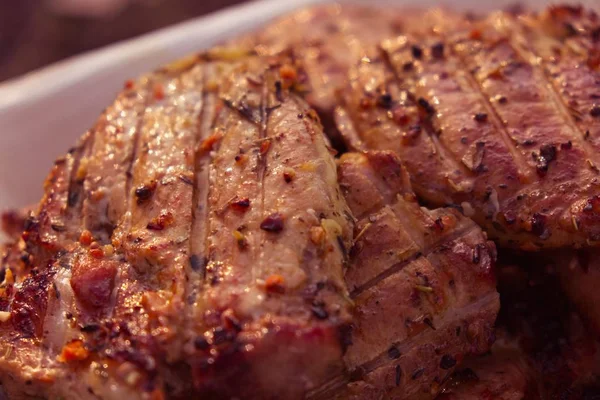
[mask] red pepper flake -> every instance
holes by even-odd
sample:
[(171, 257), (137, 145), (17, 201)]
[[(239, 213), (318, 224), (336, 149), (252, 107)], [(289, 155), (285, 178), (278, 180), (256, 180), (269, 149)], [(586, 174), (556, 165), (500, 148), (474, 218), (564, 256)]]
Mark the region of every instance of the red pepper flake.
[(410, 118), (406, 113), (403, 107), (395, 107), (392, 111), (392, 117), (393, 121), (400, 125), (405, 125), (409, 123), (410, 122)]
[(169, 226), (174, 222), (174, 218), (171, 212), (163, 212), (157, 217), (151, 220), (147, 225), (147, 229), (152, 230), (162, 231)]
[(221, 136), (220, 134), (215, 133), (206, 138), (202, 143), (200, 147), (200, 149), (204, 152), (211, 151), (216, 143), (220, 140)]
[(374, 103), (371, 99), (367, 97), (363, 97), (360, 101), (360, 105), (361, 109), (368, 109), (372, 107)]
[(131, 80), (126, 80), (124, 86), (125, 89), (129, 89), (128, 90), (133, 88), (134, 86), (134, 81), (130, 79)]
[(154, 85), (153, 91), (153, 95), (155, 99), (160, 100), (164, 99), (165, 95), (164, 89), (163, 85), (157, 83), (157, 84)]
[(482, 36), (482, 35), (481, 31), (477, 29), (474, 29), (470, 32), (469, 37), (470, 39), (475, 40), (481, 40)]
[(280, 213), (272, 213), (261, 222), (260, 228), (266, 231), (275, 233), (279, 232), (283, 230), (283, 215)]
[(85, 246), (89, 246), (93, 240), (93, 238), (91, 232), (88, 230), (84, 230), (81, 234), (79, 240), (80, 244), (84, 245)]
[(285, 290), (284, 284), (284, 280), (283, 276), (277, 274), (273, 274), (266, 279), (265, 284), (265, 288), (267, 292), (276, 293), (283, 293)]
[(280, 76), (282, 79), (289, 80), (295, 80), (297, 77), (297, 72), (295, 68), (290, 65), (285, 64), (287, 65), (282, 65), (279, 70)]
[(89, 351), (85, 348), (82, 341), (77, 339), (66, 344), (62, 349), (61, 353), (58, 357), (58, 361), (63, 362), (70, 362), (83, 361), (87, 359), (90, 355)]
[(99, 248), (93, 248), (95, 249), (90, 249), (90, 253), (94, 258), (99, 259), (103, 258), (104, 257), (104, 253), (103, 249)]
[(260, 154), (264, 156), (269, 150), (271, 146), (271, 142), (270, 140), (266, 140), (262, 142), (260, 146)]
[(245, 197), (246, 198), (237, 198), (233, 200), (230, 204), (231, 207), (236, 210), (241, 212), (245, 212), (250, 206), (250, 202), (249, 198)]

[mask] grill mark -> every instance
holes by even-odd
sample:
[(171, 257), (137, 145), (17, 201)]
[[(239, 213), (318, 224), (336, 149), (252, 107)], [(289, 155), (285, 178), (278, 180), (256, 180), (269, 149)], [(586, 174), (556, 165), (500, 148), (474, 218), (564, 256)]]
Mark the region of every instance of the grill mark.
[[(267, 79), (268, 71), (265, 71), (263, 78), (265, 82), (262, 88), (260, 106), (260, 116), (258, 144), (259, 146), (267, 136), (268, 118), (267, 105), (269, 90), (268, 85), (269, 79)], [(257, 180), (259, 185), (260, 199), (260, 218), (265, 218), (265, 174), (267, 167), (267, 153), (263, 154), (259, 151), (258, 155), (259, 161), (257, 173)], [(264, 267), (261, 264), (258, 268), (252, 267), (251, 277), (254, 282), (260, 276)], [(261, 244), (254, 249), (254, 259), (256, 259), (259, 265), (262, 259), (261, 254)], [(259, 231), (259, 243), (262, 244), (267, 240), (267, 233), (261, 229)]]
[[(93, 145), (95, 140), (96, 132), (91, 133), (87, 133), (84, 138), (82, 144), (76, 153), (78, 153), (73, 162), (73, 169), (70, 178), (67, 201), (68, 203), (69, 209), (75, 209), (77, 213), (73, 216), (75, 220), (80, 220), (83, 203), (81, 192), (83, 191), (84, 180), (78, 181), (77, 175), (82, 159), (90, 155), (93, 148)], [(76, 204), (71, 204), (73, 198), (77, 198)]]
[[(131, 157), (128, 163), (126, 171), (126, 177), (125, 192), (132, 194), (133, 174), (133, 168), (138, 154), (138, 150), (140, 143), (141, 132), (143, 125), (145, 110), (151, 103), (151, 97), (149, 94), (144, 102), (144, 106), (138, 117), (138, 120), (136, 125), (133, 139), (133, 143)], [(131, 212), (130, 206), (132, 202), (130, 201), (133, 196), (127, 196), (125, 199), (125, 209)]]
[[(80, 194), (83, 189), (84, 179), (78, 179), (78, 173), (81, 161), (85, 157), (90, 154), (94, 142), (95, 134), (88, 132), (83, 137), (80, 144), (72, 155), (72, 170), (70, 171), (69, 186), (67, 193), (67, 207), (64, 208), (65, 214), (63, 217), (63, 223), (66, 228), (64, 235), (72, 234), (72, 239), (77, 239), (77, 233), (83, 222), (81, 215), (83, 204), (83, 196)], [(57, 272), (61, 267), (60, 259), (63, 257), (59, 257), (49, 268), (48, 279), (53, 283), (46, 288), (47, 304), (40, 316), (40, 328), (43, 337), (48, 313), (56, 304), (60, 305), (61, 301), (59, 298), (48, 296), (48, 292), (51, 286), (57, 291), (56, 286)], [(72, 194), (77, 192), (75, 204), (71, 204), (71, 199), (76, 195)], [(67, 276), (71, 275), (69, 270)]]
[[(151, 104), (151, 97), (148, 93), (143, 100), (143, 106), (137, 116), (137, 121), (134, 134), (131, 156), (125, 174), (126, 179), (125, 184), (124, 208), (125, 214), (131, 214), (133, 210), (132, 208), (134, 193), (132, 189), (133, 177), (132, 171), (137, 155), (137, 149), (139, 145), (143, 121), (146, 108)], [(115, 316), (115, 311), (124, 279), (124, 275), (129, 267), (128, 265), (124, 265), (116, 274), (114, 280), (114, 286), (110, 298), (107, 315), (111, 318)], [(117, 231), (125, 232), (129, 231), (131, 219), (121, 218), (117, 226), (111, 233), (110, 240), (114, 238)], [(120, 253), (121, 249), (115, 247), (115, 253)], [(152, 79), (149, 76), (147, 85), (151, 84)]]
[[(444, 328), (458, 320), (468, 320), (470, 315), (477, 315), (482, 309), (486, 309), (496, 301), (497, 296), (497, 292), (492, 292), (465, 306), (451, 313), (446, 313), (442, 319), (437, 324), (436, 330), (444, 330)], [(389, 358), (387, 349), (371, 360), (359, 366), (357, 369), (361, 370), (363, 374), (367, 374), (383, 366), (388, 363), (394, 361)], [(415, 335), (401, 342), (395, 342), (390, 345), (395, 347), (401, 354), (405, 353), (416, 345), (419, 338), (420, 340), (422, 335)], [(425, 331), (425, 336), (434, 335), (436, 331), (431, 329)]]
[[(446, 243), (448, 243), (467, 235), (480, 228), (474, 224), (468, 224), (460, 229), (456, 229), (448, 235), (439, 237), (436, 241), (429, 246), (422, 249), (422, 251), (416, 253), (402, 261), (392, 265), (386, 270), (357, 288), (351, 292), (350, 296), (353, 300), (355, 298), (365, 291), (375, 286), (380, 282), (390, 276), (400, 271), (406, 266), (418, 259), (422, 257), (426, 257), (437, 250), (441, 246)], [(408, 230), (405, 230), (411, 239), (417, 243), (420, 242), (412, 236)]]
[[(473, 177), (476, 175), (467, 168), (459, 161), (454, 158), (451, 152), (439, 139), (432, 123), (431, 119), (436, 116), (432, 116), (422, 121), (422, 126), (433, 144), (436, 155), (441, 162), (451, 171), (459, 171), (467, 177)], [(411, 91), (411, 86), (415, 84), (412, 80), (410, 84), (403, 84), (403, 81), (393, 63), (389, 53), (386, 49), (380, 48), (385, 67), (391, 72), (399, 88), (415, 98), (414, 91)]]
[(455, 52), (453, 45), (446, 46), (459, 61), (463, 73), (470, 87), (480, 100), (480, 102), (485, 108), (488, 114), (488, 120), (492, 123), (512, 157), (513, 162), (517, 167), (519, 172), (529, 182), (535, 180), (535, 171), (533, 167), (527, 163), (517, 148), (514, 141), (510, 136), (506, 128), (502, 122), (502, 120), (496, 109), (483, 92), (481, 87), (477, 82), (473, 74), (466, 65), (465, 59)]
[[(195, 141), (194, 180), (192, 199), (192, 222), (190, 236), (190, 256), (189, 275), (186, 285), (185, 307), (186, 311), (185, 332), (191, 332), (192, 336), (185, 339), (192, 342), (195, 338), (194, 325), (200, 317), (198, 311), (197, 300), (201, 293), (206, 276), (206, 271), (209, 223), (208, 212), (208, 198), (210, 194), (210, 187), (211, 167), (213, 159), (209, 153), (200, 154), (203, 141), (207, 139), (213, 130), (217, 116), (216, 107), (218, 101), (216, 93), (207, 90), (208, 81), (214, 78), (214, 64), (207, 62), (204, 68), (203, 93), (203, 102), (202, 109), (199, 115), (198, 128)], [(192, 257), (198, 257), (199, 265), (193, 265)]]
[(522, 32), (522, 26), (511, 20), (513, 26), (518, 33), (510, 36), (510, 44), (518, 56), (527, 61), (531, 66), (536, 78), (545, 83), (544, 89), (548, 94), (556, 111), (561, 115), (567, 125), (573, 133), (573, 142), (578, 144), (583, 148), (587, 159), (593, 159), (595, 165), (599, 165), (600, 160), (599, 156), (593, 157), (597, 152), (593, 148), (588, 141), (585, 140), (586, 134), (577, 124), (569, 112), (568, 107), (551, 78), (547, 69), (540, 66), (540, 60), (544, 59), (536, 54), (530, 47), (526, 45), (526, 41)]
[[(351, 371), (344, 371), (344, 373), (336, 376), (325, 383), (307, 393), (307, 399), (312, 400), (323, 400), (332, 398), (336, 395), (347, 385), (353, 381), (361, 380), (364, 376), (389, 363), (398, 362), (395, 360), (390, 360), (387, 349), (368, 362), (363, 364)], [(493, 306), (496, 300), (496, 293), (493, 292), (470, 304), (443, 318), (438, 325), (439, 330), (443, 330), (445, 326), (457, 320), (457, 315), (461, 320), (468, 320), (471, 316), (475, 317), (481, 309)], [(418, 339), (422, 339), (423, 335), (417, 335), (406, 339), (402, 342), (391, 343), (401, 354), (405, 353), (414, 346)], [(432, 330), (428, 330), (424, 332), (425, 337), (435, 335), (436, 331)], [(419, 386), (414, 386), (417, 391)]]

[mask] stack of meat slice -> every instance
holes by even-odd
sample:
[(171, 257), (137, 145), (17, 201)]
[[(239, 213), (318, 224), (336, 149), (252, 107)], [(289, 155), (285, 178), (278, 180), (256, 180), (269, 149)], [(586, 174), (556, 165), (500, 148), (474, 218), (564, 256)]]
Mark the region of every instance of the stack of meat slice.
[[(593, 248), (600, 240), (600, 159), (596, 148), (600, 131), (600, 19), (581, 8), (556, 7), (539, 14), (494, 13), (482, 19), (440, 10), (424, 12), (335, 5), (303, 10), (278, 21), (257, 34), (188, 58), (130, 82), (87, 134), (55, 164), (45, 184), (43, 198), (24, 223), (17, 213), (3, 219), (12, 240), (4, 249), (0, 279), (0, 398), (130, 399), (384, 399), (478, 398), (579, 398), (593, 392), (598, 374), (598, 346), (564, 298), (577, 306), (585, 322), (600, 331), (600, 320), (594, 287), (600, 278)], [(544, 279), (516, 267), (500, 268), (501, 302), (497, 291), (496, 244), (520, 265), (544, 265)], [(352, 150), (336, 159), (331, 144)], [(493, 346), (498, 309), (501, 339)], [(539, 250), (532, 262), (526, 253)]]
[[(163, 398), (288, 398), (345, 396), (357, 386), (374, 393), (434, 394), (464, 356), (489, 350), (499, 303), (492, 271), (496, 249), (475, 224), (455, 210), (428, 211), (419, 207), (402, 165), (389, 153), (349, 154), (341, 160), (339, 184), (336, 164), (316, 114), (296, 93), (305, 73), (287, 56), (260, 58), (232, 48), (220, 48), (169, 66), (126, 85), (125, 90), (68, 154), (57, 161), (47, 180), (43, 199), (24, 225), (24, 232), (9, 246), (3, 259), (0, 299), (1, 377), (3, 389), (12, 398), (27, 396), (82, 399)], [(352, 239), (356, 219), (360, 233)]]

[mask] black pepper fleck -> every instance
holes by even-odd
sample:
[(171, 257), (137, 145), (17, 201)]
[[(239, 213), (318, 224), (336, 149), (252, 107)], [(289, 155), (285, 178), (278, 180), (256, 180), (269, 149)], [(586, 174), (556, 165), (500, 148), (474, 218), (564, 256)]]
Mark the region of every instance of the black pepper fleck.
[(431, 47), (431, 53), (434, 58), (443, 58), (444, 56), (444, 44), (440, 42), (438, 42)]
[(413, 372), (412, 377), (411, 375), (412, 380), (415, 380), (419, 378), (424, 374), (425, 370), (425, 368), (419, 368)]
[(473, 118), (474, 118), (475, 121), (480, 122), (486, 122), (488, 118), (488, 115), (485, 113), (476, 113)]
[(450, 355), (444, 355), (441, 359), (440, 364), (440, 368), (446, 370), (447, 370), (455, 366), (457, 362), (455, 358)]
[(600, 105), (594, 105), (590, 110), (590, 114), (591, 116), (596, 118), (600, 117)]
[(411, 49), (412, 54), (415, 59), (421, 59), (423, 54), (423, 52), (421, 48), (419, 46), (413, 45)]
[(433, 114), (435, 111), (434, 107), (425, 99), (421, 97), (417, 100), (418, 105), (422, 108), (429, 114)]
[(198, 336), (194, 341), (194, 347), (199, 350), (206, 350), (210, 347), (209, 342), (202, 336)]
[(327, 319), (329, 315), (327, 311), (324, 308), (322, 304), (314, 304), (311, 308), (313, 315), (317, 318), (323, 320), (323, 319)]
[(398, 348), (394, 346), (393, 346), (388, 349), (388, 357), (393, 360), (400, 358), (401, 354)]

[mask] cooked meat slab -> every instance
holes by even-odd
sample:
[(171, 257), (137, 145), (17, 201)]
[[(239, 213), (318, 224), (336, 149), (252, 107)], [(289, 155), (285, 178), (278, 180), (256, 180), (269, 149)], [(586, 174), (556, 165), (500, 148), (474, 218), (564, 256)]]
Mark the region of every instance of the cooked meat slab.
[(500, 305), (492, 270), (495, 259), (495, 247), (472, 221), (451, 209), (426, 210), (419, 206), (412, 191), (406, 171), (392, 152), (374, 152), (365, 154), (351, 153), (343, 155), (339, 164), (339, 179), (349, 206), (358, 220), (354, 245), (351, 250), (351, 261), (345, 276), (355, 307), (355, 315), (348, 338), (350, 344), (344, 357), (349, 373), (333, 381), (314, 397), (331, 398), (331, 392), (346, 381), (351, 382), (338, 398), (372, 399), (381, 398), (433, 398), (444, 380), (466, 355), (486, 352), (493, 341), (493, 326)]
[(597, 81), (600, 77), (597, 63), (598, 45), (596, 32), (600, 24), (596, 15), (579, 9), (558, 7), (538, 15), (517, 16), (506, 13), (495, 13), (478, 21), (451, 15), (441, 18), (433, 31), (407, 34), (382, 42), (380, 50), (365, 58), (353, 69), (336, 116), (338, 127), (351, 147), (358, 149), (384, 149), (396, 151), (405, 162), (417, 193), (427, 203), (435, 206), (452, 205), (459, 207), (485, 229), (502, 245), (531, 250), (544, 248), (593, 246), (600, 238), (597, 208), (599, 161), (595, 144), (600, 116)]
[(353, 233), (353, 220), (337, 183), (336, 166), (317, 116), (293, 90), (297, 68), (292, 59), (280, 58), (265, 60), (224, 47), (184, 60), (130, 83), (76, 147), (57, 162), (46, 182), (44, 199), (26, 223), (22, 238), (8, 249), (3, 259), (0, 292), (0, 380), (11, 399), (32, 396), (85, 399), (176, 398), (183, 396), (266, 398), (297, 398), (343, 369), (341, 331), (349, 321), (350, 301), (342, 272)]

